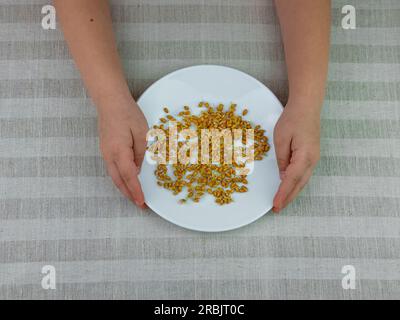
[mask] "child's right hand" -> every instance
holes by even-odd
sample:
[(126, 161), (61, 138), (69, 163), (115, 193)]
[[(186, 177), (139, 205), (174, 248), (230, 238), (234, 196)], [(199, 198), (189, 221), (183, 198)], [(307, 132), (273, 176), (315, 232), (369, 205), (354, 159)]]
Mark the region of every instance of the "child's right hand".
[(144, 196), (138, 179), (138, 175), (144, 156), (146, 149), (146, 134), (148, 130), (147, 122), (142, 112), (134, 100), (130, 97), (107, 103), (98, 109), (98, 123), (100, 142), (100, 147), (102, 154), (107, 166), (107, 170), (117, 188), (128, 198), (140, 207), (144, 208)]

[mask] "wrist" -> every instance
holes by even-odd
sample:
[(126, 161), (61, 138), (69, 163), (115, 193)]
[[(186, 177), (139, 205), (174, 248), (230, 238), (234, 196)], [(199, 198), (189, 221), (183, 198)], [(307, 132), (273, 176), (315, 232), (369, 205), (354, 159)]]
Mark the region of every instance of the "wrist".
[(299, 86), (290, 86), (289, 91), (289, 95), (288, 104), (292, 103), (296, 104), (299, 108), (304, 108), (308, 110), (321, 111), (325, 96), (325, 89), (319, 85), (315, 85), (310, 82), (309, 85)]
[(308, 120), (320, 123), (321, 111), (321, 105), (317, 101), (305, 99), (302, 99), (289, 99), (289, 100), (284, 109), (284, 111), (290, 112), (295, 118), (299, 120), (303, 119), (304, 120)]
[(135, 100), (129, 91), (127, 92), (115, 93), (102, 95), (92, 100), (94, 100), (98, 113), (114, 112), (122, 109), (126, 109), (128, 105), (129, 107), (136, 106)]
[(317, 113), (320, 114), (323, 104), (323, 98), (322, 98), (318, 96), (292, 95), (291, 97), (290, 95), (286, 106), (290, 106), (290, 108), (293, 108), (300, 111)]

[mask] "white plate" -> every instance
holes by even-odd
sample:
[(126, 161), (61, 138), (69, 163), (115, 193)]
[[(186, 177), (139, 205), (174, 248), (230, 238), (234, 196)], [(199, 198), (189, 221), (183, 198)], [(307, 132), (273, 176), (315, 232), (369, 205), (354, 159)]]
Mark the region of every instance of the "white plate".
[(248, 178), (248, 193), (233, 194), (234, 202), (230, 204), (221, 206), (215, 203), (211, 196), (207, 195), (201, 199), (199, 203), (188, 202), (182, 205), (177, 202), (185, 193), (175, 196), (169, 191), (158, 186), (154, 174), (155, 166), (145, 160), (142, 166), (140, 178), (145, 197), (146, 204), (154, 211), (168, 221), (185, 228), (199, 231), (212, 232), (231, 230), (248, 224), (258, 219), (272, 208), (273, 198), (278, 188), (280, 181), (273, 142), (273, 129), (282, 112), (283, 108), (280, 102), (270, 90), (256, 79), (242, 72), (228, 67), (209, 65), (201, 65), (178, 70), (168, 75), (159, 80), (147, 89), (140, 98), (138, 102), (150, 126), (159, 123), (159, 119), (164, 115), (163, 107), (167, 106), (171, 115), (176, 115), (185, 105), (189, 105), (193, 111), (200, 101), (208, 101), (214, 105), (221, 103), (228, 105), (233, 102), (237, 104), (239, 113), (243, 108), (248, 108), (249, 112), (246, 118), (255, 124), (259, 124), (265, 129), (271, 148), (266, 157), (261, 161), (255, 161), (254, 169)]

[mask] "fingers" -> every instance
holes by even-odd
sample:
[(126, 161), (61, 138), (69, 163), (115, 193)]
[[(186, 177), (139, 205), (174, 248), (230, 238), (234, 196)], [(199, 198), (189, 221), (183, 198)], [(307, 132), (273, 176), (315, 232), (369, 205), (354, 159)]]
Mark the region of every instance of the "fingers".
[(129, 148), (120, 150), (114, 161), (117, 167), (121, 177), (134, 199), (134, 201), (138, 206), (143, 207), (144, 203), (144, 197), (143, 192), (141, 188), (138, 176), (139, 171), (134, 161), (134, 157), (133, 150)]
[(116, 165), (112, 162), (107, 165), (107, 171), (116, 187), (119, 189), (122, 194), (133, 202), (135, 202), (133, 197), (123, 180), (120, 175)]
[(284, 208), (287, 204), (291, 202), (307, 183), (312, 174), (312, 171), (319, 159), (319, 156), (317, 152), (301, 152), (296, 152), (292, 153), (291, 162), (287, 168), (284, 179), (283, 180), (274, 199), (273, 205), (274, 205), (273, 211), (278, 212)]
[[(283, 180), (284, 176), (284, 174), (290, 162), (291, 148), (291, 139), (289, 138), (281, 138), (280, 136), (282, 135), (275, 135), (274, 138), (275, 151), (279, 170), (281, 180)], [(280, 138), (276, 138), (279, 136)]]
[(282, 208), (285, 208), (289, 203), (293, 201), (302, 190), (308, 182), (310, 178), (312, 175), (312, 168), (308, 168), (303, 176), (292, 191), (284, 202)]
[(134, 157), (135, 163), (137, 167), (139, 170), (140, 171), (141, 166), (144, 159), (147, 144), (145, 136), (143, 139), (136, 139), (134, 143)]
[(285, 176), (281, 183), (277, 193), (274, 199), (274, 207), (278, 213), (282, 209), (285, 202), (289, 195), (295, 187), (300, 181), (303, 176), (305, 171), (307, 168), (305, 164), (301, 162), (293, 162), (288, 166), (286, 171)]

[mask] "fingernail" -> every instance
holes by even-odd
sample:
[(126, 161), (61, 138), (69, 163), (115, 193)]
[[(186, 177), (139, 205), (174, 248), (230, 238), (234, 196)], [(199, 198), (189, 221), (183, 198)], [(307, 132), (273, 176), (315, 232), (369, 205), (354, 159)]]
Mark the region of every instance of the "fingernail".
[(279, 174), (281, 180), (283, 180), (285, 176), (285, 171), (280, 171)]

